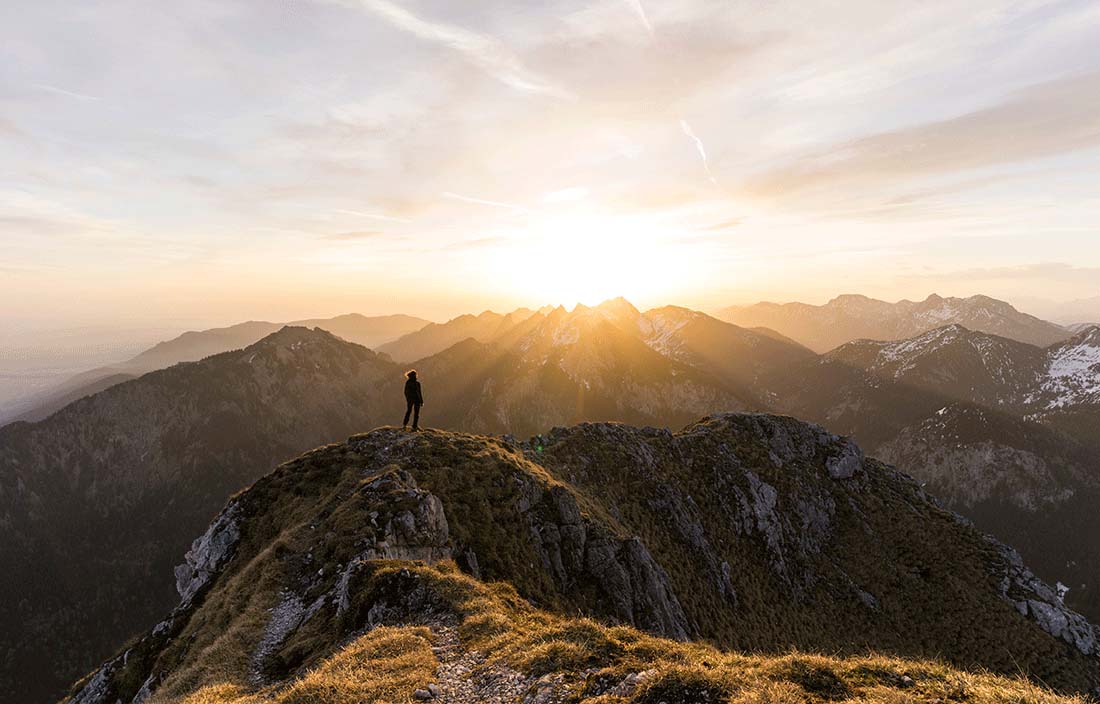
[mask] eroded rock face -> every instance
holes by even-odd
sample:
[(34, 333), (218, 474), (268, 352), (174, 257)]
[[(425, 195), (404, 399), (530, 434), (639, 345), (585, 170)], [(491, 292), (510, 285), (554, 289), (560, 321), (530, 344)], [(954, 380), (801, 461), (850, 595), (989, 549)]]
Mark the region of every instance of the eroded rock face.
[(1100, 627), (1090, 623), (1081, 615), (1065, 607), (1057, 591), (1038, 578), (1025, 566), (1019, 554), (1009, 546), (999, 545), (1005, 562), (1005, 569), (1001, 587), (1003, 597), (1013, 603), (1021, 614), (1028, 617), (1047, 633), (1068, 643), (1084, 655), (1093, 656), (1100, 655)]
[(862, 468), (864, 459), (863, 452), (856, 444), (849, 440), (845, 440), (841, 446), (839, 452), (826, 460), (826, 466), (830, 476), (835, 479), (850, 479)]
[[(730, 648), (786, 648), (793, 642), (836, 651), (871, 648), (922, 653), (931, 642), (943, 658), (973, 661), (1002, 672), (1018, 672), (1017, 663), (1056, 685), (1088, 692), (1100, 682), (1096, 629), (1060, 604), (1057, 593), (1035, 578), (1015, 556), (935, 504), (910, 477), (861, 454), (844, 439), (792, 418), (736, 414), (710, 417), (678, 433), (612, 424), (584, 424), (526, 443), (435, 431), (413, 434), (383, 429), (328, 446), (281, 466), (239, 497), (190, 551), (183, 593), (198, 585), (165, 623), (82, 685), (81, 704), (129, 702), (141, 691), (168, 694), (181, 659), (200, 657), (221, 635), (203, 624), (243, 620), (248, 670), (238, 676), (261, 686), (283, 682), (311, 667), (310, 654), (381, 623), (418, 623), (440, 617), (447, 604), (403, 562), (456, 559), (466, 572), (513, 585), (521, 598), (542, 607), (629, 624), (673, 638), (702, 637)], [(258, 584), (230, 576), (264, 574), (261, 612), (237, 615)], [(963, 651), (951, 640), (962, 622), (974, 637)]]
[(204, 587), (231, 556), (241, 536), (239, 522), (239, 507), (234, 501), (221, 512), (205, 533), (193, 542), (191, 548), (185, 555), (185, 563), (175, 568), (177, 589), (183, 603), (187, 603)]
[(675, 639), (687, 639), (692, 630), (664, 570), (654, 559), (638, 537), (623, 538), (614, 535), (605, 528), (585, 519), (573, 493), (560, 486), (548, 489), (529, 479), (515, 476), (520, 492), (518, 507), (528, 524), (531, 535), (537, 546), (543, 565), (563, 590), (573, 589), (580, 582), (593, 584), (609, 606), (609, 613), (623, 622)]
[(439, 498), (418, 488), (414, 478), (406, 471), (399, 470), (379, 477), (366, 485), (364, 491), (396, 493), (414, 505), (385, 517), (380, 525), (377, 511), (370, 517), (371, 523), (379, 528), (368, 546), (358, 557), (363, 560), (379, 559), (416, 560), (432, 563), (451, 558), (448, 527), (443, 505)]

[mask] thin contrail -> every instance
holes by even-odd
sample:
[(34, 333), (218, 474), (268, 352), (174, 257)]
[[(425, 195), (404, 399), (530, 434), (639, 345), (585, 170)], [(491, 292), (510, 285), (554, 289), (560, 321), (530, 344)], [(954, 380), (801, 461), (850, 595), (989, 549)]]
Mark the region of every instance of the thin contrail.
[(681, 119), (680, 124), (681, 128), (685, 135), (693, 141), (700, 156), (706, 173), (710, 181), (715, 185), (719, 185), (710, 168), (707, 154), (702, 140), (696, 135), (691, 127), (686, 120)]
[(102, 99), (99, 97), (68, 90), (54, 86), (45, 84), (36, 84), (35, 87), (41, 90), (68, 97), (80, 100), (89, 101), (98, 101)]
[(384, 19), (396, 28), (419, 38), (447, 48), (458, 53), (486, 73), (507, 86), (522, 92), (545, 95), (560, 99), (572, 100), (576, 97), (528, 68), (514, 52), (502, 42), (491, 36), (478, 33), (461, 27), (427, 19), (387, 0), (343, 0), (345, 4), (358, 6)]
[(336, 209), (335, 212), (343, 214), (384, 221), (403, 223), (411, 223), (412, 221), (408, 219), (382, 214), (359, 211), (355, 210), (341, 209)]
[(451, 192), (443, 192), (441, 196), (451, 199), (468, 203), (500, 208), (521, 212), (528, 212), (528, 209), (517, 205), (485, 199), (467, 196)]
[(655, 38), (655, 34), (654, 29), (640, 0), (626, 0), (626, 1), (639, 17), (651, 38)]

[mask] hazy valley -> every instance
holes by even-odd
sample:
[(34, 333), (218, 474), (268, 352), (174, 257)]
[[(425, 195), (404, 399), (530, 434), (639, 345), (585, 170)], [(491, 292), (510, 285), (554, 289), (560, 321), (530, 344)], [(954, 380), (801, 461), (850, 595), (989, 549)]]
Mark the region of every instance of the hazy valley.
[[(3, 663), (5, 699), (27, 691), (55, 694), (131, 636), (153, 625), (174, 603), (172, 567), (230, 497), (287, 458), (371, 427), (395, 423), (402, 407), (400, 374), (412, 364), (425, 380), (427, 425), (480, 434), (547, 438), (521, 446), (532, 451), (581, 421), (610, 421), (677, 429), (717, 412), (778, 410), (853, 437), (867, 453), (913, 476), (934, 499), (1021, 551), (1025, 563), (1047, 582), (1039, 602), (1080, 611), (1093, 620), (1099, 619), (1100, 555), (1090, 537), (1100, 529), (1092, 507), (1100, 493), (1097, 436), (1100, 332), (1087, 327), (1046, 348), (967, 329), (952, 321), (903, 341), (852, 341), (821, 356), (773, 329), (739, 327), (686, 308), (666, 307), (643, 312), (618, 298), (598, 306), (488, 313), (425, 326), (395, 317), (415, 330), (379, 345), (377, 354), (328, 332), (291, 326), (237, 350), (146, 374), (73, 402), (41, 423), (14, 423), (0, 431), (0, 496), (12, 537), (1, 556), (12, 578), (3, 596), (7, 655)], [(674, 637), (693, 636), (738, 648), (850, 648), (809, 625), (821, 618), (848, 618), (882, 599), (852, 564), (824, 578), (808, 566), (826, 547), (837, 500), (784, 493), (780, 468), (829, 459), (815, 450), (819, 431), (796, 426), (812, 457), (768, 445), (783, 425), (771, 420), (722, 440), (737, 457), (722, 472), (744, 472), (742, 489), (674, 488), (670, 481), (707, 482), (671, 458), (650, 470), (659, 490), (630, 518), (625, 507), (641, 500), (630, 474), (607, 474), (624, 461), (589, 443), (568, 470), (547, 464), (546, 469), (577, 493), (581, 514), (607, 523), (612, 534), (637, 535), (674, 582), (687, 574), (669, 556), (697, 549), (695, 582), (662, 588), (673, 595), (719, 600), (756, 593), (753, 614), (782, 607), (792, 620), (770, 630), (705, 619), (683, 604), (661, 606), (660, 623), (634, 619), (617, 585), (574, 600), (570, 587), (592, 577), (568, 576), (563, 556), (539, 558), (535, 573), (513, 573), (489, 560), (499, 546), (468, 549), (483, 528), (448, 534), (436, 547), (473, 573), (506, 580), (543, 608), (590, 613)], [(1007, 608), (1058, 641), (1078, 642), (1058, 616), (994, 589), (981, 613)], [(916, 658), (934, 654), (919, 643), (944, 643), (928, 620), (905, 625), (903, 639), (869, 631), (865, 645)], [(858, 509), (869, 535), (879, 535), (898, 508)], [(1008, 669), (976, 645), (951, 657), (953, 663)], [(922, 614), (947, 605), (917, 580), (903, 600), (932, 599)], [(138, 357), (170, 363), (186, 336)], [(913, 545), (885, 560), (893, 564), (943, 549)], [(236, 344), (222, 335), (199, 334), (194, 350)], [(441, 496), (445, 513), (489, 510)], [(624, 468), (650, 463), (644, 442)], [(733, 550), (766, 550), (757, 558), (729, 558)], [(741, 508), (705, 503), (732, 500), (747, 491)], [(748, 451), (754, 442), (773, 447), (762, 456)], [(430, 472), (466, 461), (462, 452)], [(672, 523), (647, 524), (646, 515), (667, 516)], [(895, 610), (886, 622), (899, 626), (907, 616)], [(734, 514), (758, 515), (755, 529)], [(868, 477), (887, 471), (871, 462)], [(570, 560), (584, 565), (584, 549)]]

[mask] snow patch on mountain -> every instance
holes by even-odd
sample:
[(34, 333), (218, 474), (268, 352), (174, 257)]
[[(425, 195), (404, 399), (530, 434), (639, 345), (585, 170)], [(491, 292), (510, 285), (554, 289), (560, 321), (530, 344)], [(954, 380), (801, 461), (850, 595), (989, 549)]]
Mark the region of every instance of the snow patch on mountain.
[(692, 311), (658, 311), (650, 313), (647, 317), (639, 319), (639, 327), (643, 334), (643, 339), (650, 348), (665, 356), (672, 357), (677, 357), (682, 343), (678, 333), (699, 314)]
[(880, 364), (899, 362), (903, 362), (895, 372), (895, 377), (900, 377), (920, 356), (927, 355), (953, 342), (966, 333), (965, 329), (958, 325), (952, 325), (932, 330), (924, 334), (914, 338), (897, 342), (884, 344), (879, 355)]
[(1093, 327), (1072, 340), (1051, 350), (1048, 365), (1046, 377), (1042, 385), (1042, 392), (1048, 395), (1047, 409), (1056, 409), (1079, 404), (1100, 402), (1100, 327)]

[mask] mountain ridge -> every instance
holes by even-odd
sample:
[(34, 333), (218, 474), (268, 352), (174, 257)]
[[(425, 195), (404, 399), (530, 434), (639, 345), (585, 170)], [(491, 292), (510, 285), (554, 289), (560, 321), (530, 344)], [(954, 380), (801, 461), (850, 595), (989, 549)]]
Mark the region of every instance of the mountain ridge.
[[(553, 612), (582, 613), (677, 638), (702, 635), (730, 647), (785, 653), (792, 645), (853, 652), (869, 646), (909, 656), (938, 654), (960, 665), (1015, 672), (1019, 666), (1057, 687), (1088, 692), (1100, 685), (1100, 631), (1062, 606), (1055, 591), (1034, 578), (1015, 553), (937, 506), (906, 476), (867, 458), (849, 442), (800, 420), (756, 414), (727, 414), (707, 418), (677, 433), (605, 423), (555, 429), (549, 436), (525, 443), (442, 431), (409, 434), (385, 427), (309, 453), (281, 466), (231, 501), (177, 569), (182, 602), (166, 620), (77, 686), (70, 701), (89, 704), (152, 694), (152, 701), (174, 701), (209, 684), (249, 689), (271, 682), (292, 681), (356, 629), (385, 623), (395, 608), (406, 624), (436, 612), (438, 601), (406, 578), (421, 567), (388, 568), (389, 560), (429, 563), (453, 559), (477, 579), (509, 582), (521, 597)], [(403, 587), (388, 590), (371, 581), (379, 569), (401, 576)], [(602, 492), (622, 484), (605, 478), (620, 471), (636, 474), (636, 489)], [(238, 652), (219, 637), (227, 631), (245, 650)], [(838, 634), (837, 618), (861, 625)], [(700, 476), (721, 485), (703, 492)]]
[[(669, 306), (642, 312), (622, 299), (597, 306), (535, 310), (518, 322), (495, 319), (496, 335), (490, 343), (468, 338), (416, 363), (426, 381), (426, 422), (433, 426), (496, 434), (528, 436), (583, 420), (628, 421), (636, 425), (681, 427), (715, 410), (777, 409), (825, 424), (835, 432), (855, 435), (871, 452), (905, 468), (984, 530), (1010, 542), (1042, 576), (1069, 586), (1067, 602), (1089, 614), (1100, 613), (1096, 582), (1100, 557), (1079, 539), (1097, 529), (1090, 510), (1100, 450), (1089, 445), (1098, 416), (1090, 396), (1074, 386), (1079, 403), (1053, 408), (1003, 382), (1030, 376), (1003, 372), (1012, 363), (1041, 375), (1055, 349), (1078, 361), (1077, 350), (1093, 347), (1089, 332), (1047, 350), (950, 325), (902, 343), (853, 343), (822, 357), (776, 334), (741, 328), (689, 309)], [(159, 506), (136, 491), (121, 494), (153, 511), (179, 517), (174, 501), (195, 502), (200, 492), (208, 519), (229, 493), (241, 488), (272, 463), (333, 437), (331, 430), (382, 420), (378, 414), (403, 410), (401, 373), (408, 367), (323, 332), (288, 328), (271, 336), (271, 371), (283, 385), (279, 403), (261, 402), (272, 415), (255, 442), (233, 450), (249, 470), (219, 484), (200, 472)], [(179, 390), (161, 396), (159, 409), (149, 409), (114, 390), (71, 404), (68, 424), (47, 425), (59, 433), (93, 440), (73, 455), (90, 457), (140, 434), (141, 417), (99, 438), (96, 424), (105, 418), (126, 419), (130, 412), (182, 420), (175, 445), (201, 457), (225, 450), (229, 428), (250, 426), (242, 416), (224, 415), (225, 394), (257, 388), (245, 371), (253, 350), (177, 366), (172, 375), (191, 374)], [(153, 578), (168, 590), (166, 563), (172, 556), (150, 534), (118, 553), (163, 566), (131, 585)], [(21, 480), (3, 467), (13, 451), (10, 438), (32, 432), (22, 424), (0, 430), (0, 498)], [(48, 502), (67, 522), (85, 521), (85, 531), (110, 530), (82, 508), (67, 512)], [(321, 394), (290, 382), (328, 368), (341, 370), (325, 379)], [(46, 613), (57, 611), (50, 589), (28, 581), (24, 593), (35, 593)], [(311, 436), (295, 435), (302, 403), (313, 404)], [(28, 565), (32, 554), (51, 555), (55, 549), (28, 540), (18, 558)], [(111, 469), (118, 477), (145, 470), (136, 455)], [(344, 366), (306, 352), (331, 348), (334, 357), (360, 360)], [(58, 438), (39, 441), (34, 457), (48, 457)], [(877, 358), (887, 348), (906, 349), (883, 366)], [(361, 364), (373, 369), (369, 383), (354, 382)], [(109, 615), (115, 606), (105, 601), (88, 612)], [(951, 476), (970, 477), (967, 487), (945, 481)], [(12, 624), (31, 623), (33, 619), (8, 613)], [(163, 377), (155, 376), (126, 384), (149, 385)], [(99, 633), (119, 633), (117, 622)], [(1035, 507), (1052, 507), (1040, 516)]]
[(117, 383), (183, 362), (194, 362), (221, 353), (244, 348), (287, 326), (325, 329), (348, 341), (371, 348), (428, 324), (429, 321), (402, 314), (370, 317), (352, 313), (325, 319), (312, 319), (286, 323), (274, 323), (263, 321), (250, 321), (222, 328), (185, 332), (174, 338), (159, 343), (124, 362), (86, 371), (63, 382), (51, 390), (37, 394), (0, 416), (0, 426), (13, 422), (42, 420), (74, 401), (102, 390)]
[(1045, 347), (1068, 339), (1072, 334), (1064, 328), (1019, 311), (1007, 303), (984, 295), (977, 295), (966, 298), (942, 297), (932, 293), (923, 301), (903, 300), (891, 303), (856, 294), (843, 294), (820, 306), (796, 302), (780, 304), (767, 302), (746, 306), (730, 306), (719, 311), (716, 317), (745, 327), (762, 326), (773, 329), (820, 353), (825, 353), (845, 343), (860, 339), (887, 341), (909, 338), (950, 323), (957, 323), (977, 331), (986, 332)]

